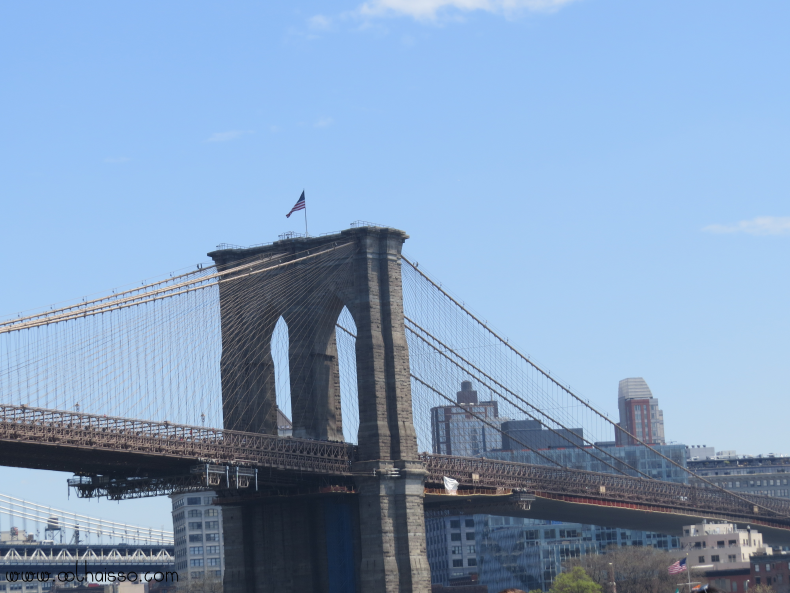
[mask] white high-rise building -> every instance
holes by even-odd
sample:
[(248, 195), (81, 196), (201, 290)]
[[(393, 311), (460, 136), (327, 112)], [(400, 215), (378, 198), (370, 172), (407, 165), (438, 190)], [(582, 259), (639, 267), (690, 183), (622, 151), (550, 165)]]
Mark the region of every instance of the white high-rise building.
[(175, 546), (175, 569), (179, 576), (179, 582), (186, 580), (195, 580), (216, 579), (222, 582), (224, 567), (224, 554), (222, 524), (222, 507), (212, 504), (217, 495), (211, 491), (204, 491), (171, 495)]

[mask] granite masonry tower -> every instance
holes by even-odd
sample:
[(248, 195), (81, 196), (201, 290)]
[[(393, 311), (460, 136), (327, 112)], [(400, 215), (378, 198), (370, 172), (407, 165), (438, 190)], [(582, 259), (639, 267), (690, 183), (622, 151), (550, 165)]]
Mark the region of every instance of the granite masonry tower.
[[(277, 434), (274, 369), (271, 350), (272, 331), (281, 315), (290, 328), (289, 360), (294, 437), (327, 440), (343, 440), (335, 325), (344, 305), (357, 323), (356, 358), (359, 411), (358, 454), (353, 469), (355, 494), (338, 497), (263, 497), (241, 502), (230, 500), (223, 505), (225, 544), (225, 593), (429, 593), (430, 572), (427, 560), (423, 505), (425, 470), (418, 458), (416, 435), (413, 423), (408, 352), (404, 326), (400, 254), (407, 235), (398, 229), (362, 227), (323, 237), (290, 239), (251, 249), (225, 249), (209, 254), (223, 271), (253, 257), (282, 254), (286, 257), (340, 247), (348, 256), (310, 260), (309, 273), (292, 274), (287, 290), (267, 291), (260, 283), (271, 282), (278, 272), (254, 275), (219, 285), (223, 345), (222, 386), (225, 429)], [(230, 296), (247, 284), (255, 296), (242, 303)], [(232, 375), (226, 371), (229, 360), (243, 360)], [(295, 332), (290, 329), (298, 321), (302, 330)]]

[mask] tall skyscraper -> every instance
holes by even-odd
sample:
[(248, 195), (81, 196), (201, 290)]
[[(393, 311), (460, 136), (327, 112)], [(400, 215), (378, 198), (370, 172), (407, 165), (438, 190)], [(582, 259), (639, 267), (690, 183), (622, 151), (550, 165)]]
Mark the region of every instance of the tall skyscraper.
[(663, 413), (658, 406), (658, 400), (653, 397), (650, 389), (644, 379), (640, 377), (623, 379), (619, 382), (618, 395), (618, 405), (620, 421), (618, 425), (624, 430), (616, 430), (616, 445), (621, 446), (638, 444), (636, 440), (628, 435), (625, 431), (648, 445), (665, 445)]
[[(498, 415), (498, 405), (496, 401), (487, 401), (479, 402), (477, 391), (472, 389), (471, 381), (462, 381), (461, 391), (457, 392), (457, 405), (442, 406), (431, 408), (431, 421), (433, 448), (435, 454), (453, 455), (470, 457), (477, 456), (487, 451), (501, 448), (502, 440), (499, 430), (502, 420)], [(484, 422), (479, 418), (485, 418)]]

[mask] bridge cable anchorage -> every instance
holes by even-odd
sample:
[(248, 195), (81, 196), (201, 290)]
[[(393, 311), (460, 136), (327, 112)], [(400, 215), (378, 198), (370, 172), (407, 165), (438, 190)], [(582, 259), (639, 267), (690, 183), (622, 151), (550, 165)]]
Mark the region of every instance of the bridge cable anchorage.
[[(448, 351), (452, 353), (467, 365), (521, 402), (533, 409), (556, 424), (562, 429), (571, 432), (569, 428), (546, 414), (509, 389), (498, 381), (467, 360), (406, 316), (406, 321), (412, 324)], [(527, 411), (495, 389), (486, 384), (484, 380), (479, 377), (474, 377), (482, 384), (489, 388), (491, 392), (496, 394), (532, 419), (538, 421), (554, 434), (561, 438), (575, 448), (584, 451), (584, 448), (567, 436), (555, 430)], [(618, 463), (623, 465), (647, 479), (654, 479), (632, 466), (621, 461), (604, 449), (599, 447), (582, 436), (576, 436), (589, 446), (610, 457)], [(446, 359), (463, 371), (463, 367), (421, 336), (407, 325), (405, 328)], [(626, 472), (597, 457), (588, 451), (584, 452), (613, 470), (627, 476)], [(501, 434), (506, 434), (498, 429)]]
[[(620, 427), (613, 421), (571, 390), (529, 358), (523, 355), (513, 344), (493, 330), (482, 320), (426, 273), (421, 265), (420, 270), (405, 255), (400, 259), (408, 265), (403, 269), (404, 287), (404, 310), (408, 311), (415, 307), (420, 311), (420, 298), (426, 303), (431, 302), (430, 312), (421, 312), (428, 323), (452, 323), (456, 324), (463, 323), (458, 316), (462, 315), (482, 331), (482, 335), (468, 338), (469, 344), (463, 347), (472, 351), (492, 348), (492, 343), (485, 341), (485, 335), (493, 338), (506, 352), (535, 370), (544, 381), (569, 397), (582, 409), (586, 409), (596, 418), (623, 435), (673, 466), (703, 483), (709, 488), (725, 493), (729, 496), (772, 513), (776, 511), (753, 500), (728, 490), (701, 476), (649, 445), (643, 440)], [(407, 271), (413, 271), (415, 277), (427, 283), (436, 296), (427, 293)], [(439, 297), (453, 309), (446, 312), (435, 312), (443, 307), (437, 300)], [(445, 331), (460, 340), (463, 335), (462, 329)], [(421, 363), (421, 358), (410, 355), (413, 367)], [(457, 354), (458, 347), (454, 347), (454, 354)], [(546, 406), (551, 408), (551, 402)], [(422, 308), (428, 307), (423, 304)], [(434, 368), (429, 365), (428, 369)]]

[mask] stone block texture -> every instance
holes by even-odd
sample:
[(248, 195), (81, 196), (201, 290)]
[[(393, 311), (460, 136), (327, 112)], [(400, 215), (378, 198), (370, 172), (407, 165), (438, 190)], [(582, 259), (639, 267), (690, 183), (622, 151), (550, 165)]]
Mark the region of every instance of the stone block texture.
[[(286, 240), (254, 249), (217, 251), (209, 254), (223, 271), (255, 255), (295, 255), (326, 246), (352, 244), (348, 258), (317, 258), (304, 263), (305, 274), (289, 276), (288, 290), (266, 290), (276, 283), (277, 271), (240, 278), (219, 289), (223, 340), (222, 382), (225, 428), (277, 434), (273, 367), (271, 363), (271, 335), (280, 315), (290, 328), (298, 326), (301, 331), (290, 333), (289, 357), (294, 437), (343, 440), (335, 325), (343, 306), (347, 306), (357, 326), (356, 357), (359, 415), (357, 486), (353, 534), (358, 541), (354, 554), (355, 591), (367, 593), (429, 593), (430, 575), (426, 552), (423, 504), (425, 469), (417, 459), (417, 443), (412, 414), (408, 349), (404, 327), (400, 255), (407, 234), (394, 229), (363, 227), (324, 237)], [(338, 583), (327, 563), (325, 518), (318, 499), (279, 507), (263, 502), (225, 509), (226, 593), (256, 593), (264, 591), (328, 591)], [(399, 469), (400, 478), (385, 477), (391, 469)], [(251, 299), (239, 300), (239, 293), (254, 295)]]

